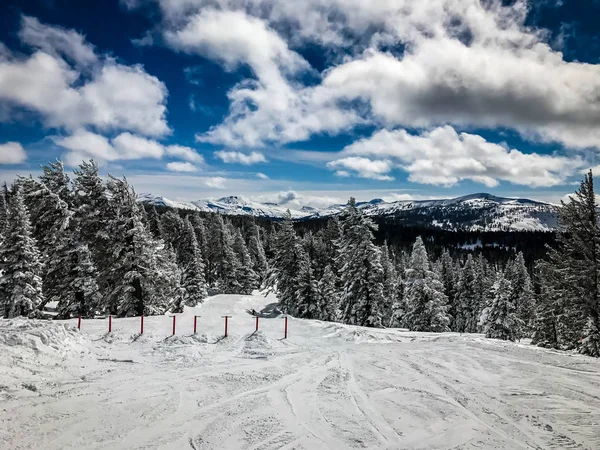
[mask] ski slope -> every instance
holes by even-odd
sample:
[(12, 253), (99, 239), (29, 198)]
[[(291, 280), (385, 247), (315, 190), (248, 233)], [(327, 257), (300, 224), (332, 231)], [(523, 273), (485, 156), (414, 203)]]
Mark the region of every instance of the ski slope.
[[(486, 339), (478, 335), (412, 333), (398, 330), (376, 330), (315, 321), (289, 319), (289, 338), (283, 341), (283, 318), (260, 318), (258, 334), (248, 309), (261, 310), (276, 299), (262, 296), (219, 295), (177, 316), (177, 335), (171, 338), (172, 319), (166, 316), (145, 318), (145, 335), (138, 336), (140, 318), (113, 319), (113, 333), (107, 335), (107, 319), (83, 321), (81, 332), (75, 330), (76, 320), (63, 323), (20, 320), (0, 320), (0, 449), (8, 449), (360, 449), (443, 449), (600, 448), (600, 361), (586, 357)], [(223, 314), (231, 315), (228, 338), (223, 339)], [(192, 336), (193, 316), (198, 314), (198, 335)]]

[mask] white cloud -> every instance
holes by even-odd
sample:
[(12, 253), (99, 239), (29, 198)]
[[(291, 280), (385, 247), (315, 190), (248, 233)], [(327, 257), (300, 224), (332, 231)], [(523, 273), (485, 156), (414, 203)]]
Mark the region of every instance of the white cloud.
[(33, 48), (39, 49), (50, 55), (57, 57), (64, 56), (75, 63), (77, 66), (85, 68), (94, 65), (98, 62), (98, 58), (92, 45), (85, 41), (85, 37), (75, 31), (56, 26), (50, 26), (40, 23), (35, 17), (23, 16), (19, 37), (22, 42)]
[(228, 179), (221, 177), (210, 177), (204, 179), (204, 184), (209, 187), (219, 189), (225, 189), (225, 183)]
[[(280, 0), (221, 0), (214, 2), (203, 0), (159, 0), (165, 19), (167, 39), (174, 48), (199, 54), (219, 61), (229, 68), (245, 63), (253, 70), (256, 80), (247, 80), (229, 91), (230, 113), (223, 122), (198, 138), (203, 141), (231, 146), (259, 146), (271, 142), (288, 142), (305, 140), (315, 133), (337, 133), (363, 122), (389, 127), (430, 128), (448, 124), (467, 129), (505, 127), (517, 131), (526, 139), (560, 143), (573, 148), (600, 147), (600, 105), (595, 94), (600, 88), (600, 65), (565, 61), (562, 54), (548, 44), (549, 32), (527, 25), (528, 11), (534, 3), (521, 0), (514, 2), (467, 0), (388, 0), (373, 2), (361, 0), (306, 0), (299, 2)], [(311, 42), (325, 47), (333, 63), (323, 72), (320, 84), (306, 86), (293, 77), (294, 71), (316, 75), (288, 46), (288, 42), (297, 47)], [(404, 55), (392, 54), (383, 49), (405, 47)]]
[(257, 173), (256, 172), (256, 176), (261, 179), (266, 180), (270, 179), (271, 178), (267, 175), (263, 173), (259, 173), (261, 172)]
[(117, 159), (133, 159), (154, 158), (159, 159), (163, 156), (164, 148), (161, 144), (156, 141), (133, 135), (127, 132), (119, 135), (112, 140), (112, 144), (121, 158)]
[(146, 32), (141, 38), (133, 39), (131, 39), (131, 42), (134, 46), (139, 47), (152, 46), (154, 43), (154, 39), (151, 33), (150, 32)]
[(189, 162), (202, 164), (204, 160), (202, 156), (195, 152), (192, 148), (176, 145), (165, 146), (157, 141), (126, 132), (118, 135), (111, 140), (103, 136), (83, 129), (79, 129), (69, 136), (53, 138), (54, 143), (70, 151), (65, 155), (65, 163), (70, 166), (75, 166), (85, 159), (94, 159), (99, 162), (125, 160), (135, 160), (147, 158), (160, 159), (166, 155), (172, 157), (182, 159)]
[(204, 163), (204, 159), (202, 155), (198, 154), (196, 150), (192, 148), (178, 145), (170, 145), (165, 148), (166, 154), (173, 157), (177, 157), (191, 162), (198, 163)]
[(110, 57), (95, 55), (93, 46), (85, 41), (83, 36), (71, 30), (40, 24), (37, 19), (24, 17), (20, 34), (22, 41), (31, 47), (40, 49), (29, 56), (6, 54), (0, 59), (0, 102), (5, 102), (13, 107), (19, 107), (38, 113), (46, 126), (54, 128), (65, 128), (70, 131), (85, 127), (92, 127), (104, 131), (126, 130), (149, 136), (162, 136), (170, 132), (165, 118), (167, 90), (161, 81), (145, 72), (141, 66), (127, 66), (117, 63)]
[(393, 166), (389, 160), (373, 160), (363, 157), (349, 156), (327, 163), (327, 167), (331, 169), (341, 169), (336, 171), (336, 175), (344, 177), (349, 175), (349, 171), (355, 172), (359, 177), (387, 181), (395, 179), (387, 174), (392, 171)]
[(24, 162), (27, 158), (26, 153), (21, 144), (17, 142), (8, 142), (0, 145), (0, 164), (16, 164)]
[[(372, 177), (389, 172), (394, 165), (409, 173), (409, 180), (420, 183), (449, 186), (466, 179), (492, 187), (503, 181), (534, 187), (559, 185), (565, 183), (567, 177), (577, 171), (583, 164), (581, 158), (570, 158), (550, 155), (528, 154), (493, 143), (488, 142), (480, 136), (466, 133), (457, 133), (451, 126), (444, 126), (415, 136), (403, 130), (392, 131), (382, 130), (370, 137), (358, 141), (346, 147), (339, 155), (344, 157), (327, 165), (333, 169), (342, 167), (354, 170), (362, 177)], [(367, 158), (379, 158), (374, 162)]]
[(206, 133), (196, 135), (199, 141), (236, 147), (242, 146), (259, 147), (270, 141), (289, 142), (307, 139), (314, 133), (329, 130), (337, 131), (345, 129), (360, 121), (355, 112), (343, 110), (316, 95), (315, 89), (302, 87), (294, 81), (295, 76), (311, 70), (309, 64), (298, 54), (290, 50), (284, 39), (263, 20), (241, 11), (216, 10), (208, 8), (181, 18), (177, 23), (184, 22), (183, 26), (165, 30), (165, 39), (170, 46), (181, 51), (198, 54), (221, 62), (229, 71), (241, 65), (249, 66), (257, 80), (243, 80), (229, 91), (230, 111), (223, 123), (212, 128)]
[(195, 172), (197, 171), (197, 167), (192, 164), (193, 163), (187, 162), (171, 162), (166, 165), (168, 170), (178, 172)]
[(250, 165), (263, 162), (267, 162), (266, 158), (262, 153), (256, 152), (252, 152), (249, 154), (247, 154), (235, 151), (217, 151), (213, 154), (225, 163), (237, 163), (245, 165)]

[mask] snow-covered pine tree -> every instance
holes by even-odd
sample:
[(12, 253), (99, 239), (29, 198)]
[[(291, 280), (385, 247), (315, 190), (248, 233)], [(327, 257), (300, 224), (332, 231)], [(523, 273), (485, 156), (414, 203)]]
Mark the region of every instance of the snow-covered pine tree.
[(579, 189), (567, 203), (563, 201), (559, 210), (559, 222), (563, 232), (557, 235), (558, 247), (549, 249), (547, 261), (540, 263), (541, 269), (556, 274), (545, 278), (560, 298), (557, 307), (557, 330), (559, 346), (566, 349), (578, 347), (582, 353), (594, 356), (600, 356), (600, 239), (598, 212), (595, 196), (592, 172), (590, 171), (585, 177)]
[(339, 294), (337, 286), (338, 284), (337, 276), (329, 265), (327, 265), (324, 270), (323, 275), (318, 284), (319, 298), (319, 316), (321, 320), (328, 321), (337, 321), (340, 314)]
[(162, 238), (173, 247), (178, 257), (183, 247), (184, 233), (185, 235), (184, 227), (185, 229), (183, 218), (175, 211), (168, 211), (160, 216), (160, 229)]
[(197, 213), (188, 216), (194, 228), (196, 234), (196, 238), (198, 245), (203, 261), (205, 268), (205, 274), (207, 271), (207, 260), (208, 256), (207, 247), (208, 246), (207, 239), (207, 228), (204, 219)]
[(481, 308), (484, 306), (480, 304), (481, 300), (479, 296), (480, 291), (480, 287), (476, 269), (477, 265), (471, 254), (469, 254), (465, 263), (460, 273), (455, 299), (454, 310), (453, 331), (461, 332), (477, 332), (477, 324)]
[(86, 244), (81, 241), (77, 228), (71, 223), (69, 229), (65, 231), (48, 263), (44, 285), (48, 301), (58, 301), (57, 313), (59, 318), (68, 318), (80, 315), (85, 318), (94, 317), (95, 312), (101, 310), (101, 297), (97, 282), (97, 271), (93, 262), (91, 253)]
[(161, 269), (159, 253), (164, 243), (154, 241), (144, 225), (140, 208), (135, 192), (125, 179), (118, 179), (111, 176), (107, 184), (111, 197), (111, 206), (115, 211), (114, 218), (109, 225), (109, 231), (113, 239), (112, 246), (109, 283), (110, 289), (107, 299), (109, 312), (119, 316), (148, 315), (166, 312), (164, 308), (169, 299), (163, 298), (165, 284), (176, 283), (179, 291), (179, 272), (176, 279), (164, 277), (164, 273)]
[(560, 348), (557, 320), (560, 314), (559, 306), (560, 304), (560, 292), (554, 288), (558, 283), (551, 279), (556, 273), (543, 264), (538, 264), (536, 268), (539, 291), (535, 304), (535, 316), (533, 324), (533, 329), (532, 344), (547, 348)]
[(456, 295), (458, 279), (457, 273), (455, 269), (455, 264), (450, 254), (447, 249), (444, 249), (436, 264), (438, 275), (444, 287), (444, 292), (448, 299), (448, 304), (449, 308), (448, 311), (450, 318), (450, 327), (453, 331), (455, 329), (454, 325), (456, 313)]
[(521, 320), (524, 326), (523, 333), (524, 336), (530, 335), (533, 327), (534, 317), (534, 294), (530, 276), (525, 265), (523, 253), (519, 252), (516, 256), (507, 266), (505, 272), (505, 276), (510, 282), (512, 287), (511, 298), (517, 309), (518, 316)]
[(239, 228), (234, 230), (235, 236), (233, 246), (233, 248), (239, 262), (236, 272), (236, 279), (240, 286), (239, 293), (248, 295), (252, 293), (253, 290), (259, 287), (259, 276), (254, 272), (252, 260), (243, 237)]
[[(73, 213), (70, 209), (69, 204), (47, 186), (45, 182), (28, 177), (19, 179), (17, 183), (22, 194), (29, 213), (32, 226), (32, 232), (42, 256), (42, 262), (45, 264), (57, 245), (57, 240), (61, 236), (68, 226)], [(52, 175), (62, 180), (65, 174), (54, 172), (45, 166), (45, 181), (60, 191), (60, 186), (52, 179)], [(66, 198), (70, 197), (63, 193)]]
[(512, 287), (510, 281), (505, 278), (502, 272), (498, 272), (497, 278), (492, 287), (492, 296), (490, 306), (484, 309), (481, 316), (481, 321), (484, 325), (484, 330), (486, 337), (491, 338), (514, 341), (521, 338), (522, 322), (518, 317), (517, 310), (512, 298)]
[(110, 274), (111, 253), (112, 247), (112, 237), (109, 233), (109, 224), (113, 217), (114, 210), (110, 207), (105, 185), (98, 173), (98, 166), (93, 160), (83, 162), (74, 172), (73, 190), (74, 217), (79, 226), (81, 239), (90, 249), (94, 263), (98, 272), (98, 281), (101, 291), (108, 287), (108, 278)]
[(393, 305), (397, 302), (398, 286), (398, 275), (396, 271), (395, 266), (390, 256), (390, 251), (386, 240), (381, 248), (381, 263), (383, 270), (383, 295), (384, 301), (381, 308), (382, 312), (383, 324), (389, 325), (393, 314)]
[(297, 294), (298, 276), (303, 259), (305, 258), (304, 251), (295, 232), (289, 211), (288, 211), (278, 230), (274, 232), (271, 241), (272, 248), (274, 255), (269, 271), (269, 275), (265, 283), (266, 287), (277, 291), (280, 305), (283, 312), (292, 315), (297, 315)]
[(234, 239), (229, 224), (225, 224), (222, 216), (218, 214), (214, 214), (211, 218), (207, 249), (208, 258), (206, 263), (207, 271), (206, 270), (208, 284), (220, 293), (238, 293), (241, 288), (240, 284), (237, 278), (239, 267), (239, 262), (236, 254), (233, 248)]
[(296, 278), (296, 293), (295, 291), (296, 303), (295, 308), (297, 317), (309, 319), (321, 319), (320, 298), (317, 283), (314, 278), (309, 255), (305, 252), (301, 252), (299, 262), (299, 271)]
[(204, 266), (201, 253), (196, 238), (196, 233), (188, 215), (184, 222), (184, 231), (179, 259), (182, 276), (181, 286), (183, 295), (183, 301), (186, 306), (196, 306), (202, 302), (207, 296), (207, 290), (204, 272)]
[(415, 242), (405, 276), (406, 282), (405, 292), (406, 304), (406, 314), (404, 320), (410, 331), (419, 331), (440, 332), (449, 331), (448, 300), (444, 292), (444, 288), (436, 273), (431, 270), (427, 253), (420, 235)]
[(148, 228), (151, 233), (155, 239), (159, 239), (163, 237), (162, 234), (162, 226), (160, 216), (154, 204), (149, 209), (147, 214), (148, 224)]
[(2, 242), (8, 221), (8, 207), (4, 193), (0, 191), (0, 242)]
[(259, 281), (258, 279), (259, 286), (264, 281), (267, 275), (269, 267), (265, 252), (260, 235), (259, 229), (253, 222), (251, 229), (250, 239), (248, 244), (248, 248), (252, 261), (254, 272), (258, 275)]
[(376, 228), (375, 224), (358, 209), (354, 198), (350, 198), (348, 205), (340, 222), (343, 232), (337, 243), (339, 249), (341, 288), (340, 301), (342, 314), (341, 321), (349, 324), (376, 327), (382, 327), (382, 308), (384, 304), (383, 289), (383, 268), (381, 264), (381, 251), (373, 242), (372, 230)]
[(0, 267), (2, 271), (0, 278), (0, 291), (1, 311), (4, 317), (29, 316), (45, 301), (42, 291), (42, 281), (40, 277), (43, 268), (39, 251), (33, 238), (29, 214), (26, 208), (23, 195), (18, 187), (11, 197), (8, 222), (5, 232), (5, 238), (3, 244), (0, 248)]

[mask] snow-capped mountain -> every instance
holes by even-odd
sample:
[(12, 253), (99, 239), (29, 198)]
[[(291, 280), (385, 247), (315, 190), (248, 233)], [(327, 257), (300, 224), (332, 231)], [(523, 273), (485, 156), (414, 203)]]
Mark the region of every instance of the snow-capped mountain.
[[(556, 205), (525, 199), (503, 198), (484, 193), (479, 193), (450, 199), (430, 200), (411, 200), (388, 202), (378, 198), (367, 202), (358, 202), (357, 206), (367, 215), (375, 217), (393, 217), (399, 225), (433, 227), (451, 230), (459, 229), (496, 231), (509, 230), (549, 231), (555, 229), (557, 224)], [(265, 218), (282, 219), (289, 208), (293, 219), (305, 220), (330, 217), (340, 214), (346, 205), (340, 204), (321, 209), (308, 206), (293, 209), (282, 204), (255, 202), (240, 196), (232, 196), (215, 199), (207, 199), (190, 202), (180, 202), (149, 194), (142, 194), (138, 197), (142, 202), (171, 207), (232, 215), (246, 215)]]

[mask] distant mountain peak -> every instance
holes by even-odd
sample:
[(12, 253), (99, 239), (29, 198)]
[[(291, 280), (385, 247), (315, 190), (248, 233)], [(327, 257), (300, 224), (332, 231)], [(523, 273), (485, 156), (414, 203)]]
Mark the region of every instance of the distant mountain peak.
[[(364, 202), (357, 202), (357, 207), (367, 215), (374, 217), (393, 217), (399, 225), (430, 227), (452, 230), (462, 229), (486, 231), (514, 230), (549, 231), (554, 230), (557, 225), (556, 211), (554, 205), (527, 199), (519, 199), (499, 197), (488, 193), (475, 193), (450, 199), (430, 200), (403, 200), (387, 202), (379, 198)], [(214, 199), (207, 199), (190, 202), (173, 201), (161, 196), (145, 193), (139, 195), (139, 200), (143, 202), (163, 206), (232, 215), (242, 215), (274, 219), (286, 218), (288, 208), (293, 219), (306, 220), (336, 216), (346, 208), (345, 204), (332, 205), (326, 208), (317, 208), (306, 205), (294, 209), (286, 204), (256, 202), (242, 196), (232, 195)]]

